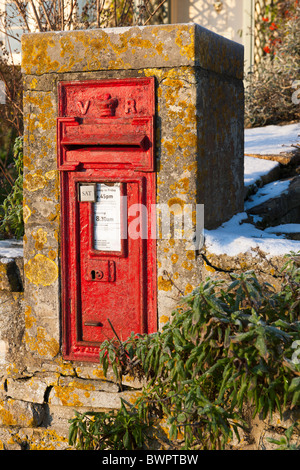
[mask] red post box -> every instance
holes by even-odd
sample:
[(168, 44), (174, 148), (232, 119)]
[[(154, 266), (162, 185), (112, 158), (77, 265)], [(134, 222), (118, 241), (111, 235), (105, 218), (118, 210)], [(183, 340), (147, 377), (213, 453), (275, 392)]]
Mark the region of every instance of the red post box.
[[(97, 361), (101, 342), (114, 336), (113, 328), (123, 341), (132, 333), (150, 333), (157, 329), (156, 306), (156, 242), (150, 234), (154, 232), (150, 224), (151, 208), (155, 201), (156, 192), (154, 162), (154, 131), (155, 97), (153, 78), (139, 78), (90, 81), (59, 82), (59, 116), (57, 121), (58, 165), (61, 176), (61, 252), (63, 337), (63, 353), (65, 359)], [(141, 219), (140, 236), (130, 237), (127, 229), (134, 216), (129, 209), (133, 207), (146, 207), (147, 218)]]

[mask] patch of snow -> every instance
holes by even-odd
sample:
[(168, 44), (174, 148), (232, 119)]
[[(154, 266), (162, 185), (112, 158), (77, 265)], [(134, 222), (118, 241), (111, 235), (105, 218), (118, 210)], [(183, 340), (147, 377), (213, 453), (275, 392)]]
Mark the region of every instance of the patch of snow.
[(286, 125), (282, 126), (273, 125), (257, 128), (245, 129), (245, 154), (248, 155), (254, 154), (261, 155), (268, 155), (272, 154), (277, 155), (283, 152), (290, 152), (296, 148), (292, 146), (300, 145), (300, 123)]
[(247, 213), (243, 212), (234, 216), (226, 223), (214, 230), (204, 230), (205, 242), (206, 248), (212, 253), (219, 255), (225, 254), (229, 256), (236, 256), (242, 253), (247, 253), (255, 255), (251, 248), (259, 248), (265, 253), (270, 256), (280, 256), (288, 253), (292, 251), (297, 252), (300, 250), (300, 241), (294, 240), (286, 240), (283, 235), (279, 236), (273, 236), (265, 231), (258, 229), (252, 224), (245, 222), (247, 218)]
[(11, 261), (11, 260), (16, 258), (23, 257), (23, 240), (10, 239), (6, 239), (4, 240), (0, 240), (0, 258), (2, 263)]
[[(300, 224), (285, 224), (263, 230), (258, 229), (252, 224), (247, 221), (248, 217), (246, 211), (236, 215), (215, 230), (204, 230), (206, 248), (212, 253), (219, 255), (237, 256), (242, 253), (248, 253), (254, 256), (253, 248), (260, 248), (268, 257), (284, 255), (292, 251), (300, 252), (300, 241), (286, 239), (284, 234), (300, 232)], [(249, 129), (245, 130), (245, 154), (256, 154), (261, 155), (276, 154), (293, 150), (293, 145), (299, 144), (300, 123), (284, 126), (268, 126), (261, 128)], [(245, 156), (244, 182), (246, 187), (253, 184), (278, 165), (278, 162)], [(288, 189), (291, 180), (278, 180), (265, 185), (246, 201), (244, 205), (245, 211), (268, 200), (279, 196)], [(261, 218), (256, 216), (254, 223)]]
[(270, 233), (286, 233), (284, 234), (293, 233), (300, 233), (300, 224), (294, 224), (292, 223), (288, 224), (282, 224), (277, 226), (265, 228), (265, 232)]
[(265, 202), (271, 198), (279, 197), (283, 192), (287, 190), (290, 184), (290, 180), (279, 180), (267, 184), (261, 188), (252, 196), (245, 202), (244, 207), (246, 211), (253, 207)]
[(267, 174), (275, 168), (279, 166), (279, 163), (275, 161), (267, 160), (262, 159), (253, 157), (245, 156), (244, 161), (244, 182), (245, 186), (249, 186), (256, 183), (261, 177)]

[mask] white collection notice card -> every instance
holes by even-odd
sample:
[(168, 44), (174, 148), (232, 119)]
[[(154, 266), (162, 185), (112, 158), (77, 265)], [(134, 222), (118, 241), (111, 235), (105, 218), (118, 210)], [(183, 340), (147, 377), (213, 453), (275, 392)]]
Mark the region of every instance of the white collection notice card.
[(121, 251), (121, 208), (120, 183), (115, 183), (112, 185), (108, 185), (104, 183), (97, 183), (96, 188), (96, 201), (94, 204), (94, 249), (101, 251), (116, 252)]

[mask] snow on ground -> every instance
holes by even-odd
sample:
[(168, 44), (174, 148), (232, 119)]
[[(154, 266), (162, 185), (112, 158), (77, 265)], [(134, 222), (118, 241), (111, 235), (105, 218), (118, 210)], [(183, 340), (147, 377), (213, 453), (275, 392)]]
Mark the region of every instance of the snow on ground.
[(269, 183), (262, 187), (253, 195), (245, 202), (244, 206), (245, 210), (247, 210), (264, 202), (265, 202), (271, 198), (279, 197), (284, 191), (288, 189), (291, 180), (278, 180), (273, 182)]
[(275, 227), (269, 227), (264, 230), (267, 233), (286, 233), (284, 234), (292, 233), (300, 233), (300, 224), (296, 224), (290, 223), (292, 224), (282, 224)]
[[(226, 254), (233, 257), (241, 253), (255, 254), (251, 249), (257, 247), (270, 256), (278, 256), (286, 254), (292, 251), (296, 252), (300, 251), (300, 240), (287, 240), (284, 234), (300, 232), (300, 224), (288, 224), (261, 230), (257, 229), (253, 224), (246, 222), (248, 213), (244, 212), (236, 215), (230, 220), (215, 230), (204, 230), (205, 244), (208, 251), (217, 255)], [(263, 128), (245, 129), (245, 185), (254, 184), (259, 178), (275, 168), (278, 163), (272, 161), (246, 156), (252, 154), (266, 155), (292, 151), (295, 145), (300, 145), (300, 123), (283, 126), (267, 126)], [(290, 181), (275, 181), (260, 188), (245, 204), (245, 210), (264, 202), (271, 198), (278, 196), (288, 188)]]
[(245, 186), (249, 186), (256, 183), (261, 177), (267, 174), (274, 169), (279, 166), (279, 162), (269, 160), (265, 160), (258, 158), (253, 157), (245, 156), (244, 163), (244, 180)]
[(295, 149), (295, 146), (300, 145), (300, 123), (290, 124), (291, 125), (280, 126), (272, 125), (260, 128), (245, 129), (245, 155), (257, 154), (260, 155), (268, 155), (272, 154), (277, 155), (283, 152), (289, 152)]
[(284, 235), (275, 235), (265, 230), (259, 230), (252, 224), (244, 222), (247, 218), (247, 213), (241, 213), (236, 215), (231, 219), (215, 230), (208, 231), (204, 230), (205, 240), (205, 245), (208, 251), (217, 255), (225, 254), (229, 256), (236, 256), (241, 253), (245, 253), (256, 254), (250, 250), (256, 247), (260, 248), (263, 252), (270, 256), (278, 256), (286, 254), (292, 251), (296, 252), (300, 250), (300, 241), (285, 239)]
[(0, 240), (0, 261), (3, 263), (19, 257), (23, 257), (23, 240), (16, 240), (7, 239), (3, 240)]

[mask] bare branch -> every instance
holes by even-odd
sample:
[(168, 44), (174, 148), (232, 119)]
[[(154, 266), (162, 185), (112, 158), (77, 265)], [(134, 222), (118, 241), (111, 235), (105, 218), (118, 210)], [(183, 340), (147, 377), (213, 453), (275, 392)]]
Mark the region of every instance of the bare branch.
[(97, 0), (96, 4), (96, 8), (97, 22), (97, 27), (100, 28), (100, 0)]
[(97, 19), (97, 27), (100, 28), (101, 26), (101, 15), (103, 11), (105, 5), (105, 1), (107, 0), (102, 0), (102, 4), (101, 5), (101, 0), (97, 0), (97, 4), (96, 9), (97, 9), (96, 13)]
[(36, 10), (33, 0), (30, 0), (30, 4), (31, 4), (34, 16), (39, 30), (41, 33), (43, 30), (42, 25), (39, 17)]
[(167, 0), (163, 0), (157, 7), (149, 17), (144, 23), (143, 25), (146, 25), (153, 17), (157, 12), (163, 5)]
[(118, 24), (117, 23), (117, 2), (118, 1), (114, 0), (114, 14), (115, 26), (116, 28)]
[(66, 20), (66, 25), (68, 25), (69, 30), (71, 27), (73, 17), (73, 13), (76, 2), (76, 0), (71, 0), (70, 11), (69, 17), (67, 21)]
[(21, 39), (18, 37), (11, 34), (6, 31), (8, 30), (1, 30), (0, 28), (0, 33), (3, 33), (5, 36), (10, 37), (15, 40), (19, 42), (21, 42)]
[(19, 0), (13, 0), (13, 2), (17, 8), (25, 24), (26, 28), (28, 32), (31, 32), (27, 19), (26, 15), (26, 11), (22, 7), (22, 5)]
[[(124, 24), (124, 21), (126, 21), (126, 19), (130, 10), (130, 9), (132, 6), (132, 1), (130, 0), (125, 0), (123, 6), (122, 13), (120, 15), (120, 25)], [(128, 6), (126, 13), (125, 11), (127, 6)], [(128, 4), (129, 2), (129, 6)]]
[(61, 17), (61, 29), (64, 30), (64, 25), (65, 27), (64, 22), (64, 0), (60, 0)]
[(45, 7), (44, 2), (45, 1), (41, 0), (40, 3), (44, 13), (49, 29), (50, 30), (52, 30), (52, 27), (48, 13)]

